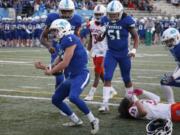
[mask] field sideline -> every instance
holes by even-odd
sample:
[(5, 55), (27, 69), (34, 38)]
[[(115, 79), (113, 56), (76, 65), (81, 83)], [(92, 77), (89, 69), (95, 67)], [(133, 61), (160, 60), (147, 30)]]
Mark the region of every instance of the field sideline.
[[(80, 116), (84, 123), (83, 127), (73, 128), (67, 128), (60, 126), (69, 120), (65, 117), (60, 115), (58, 111), (51, 103), (51, 96), (54, 91), (54, 77), (45, 76), (40, 70), (36, 70), (33, 65), (33, 62), (37, 60), (41, 60), (47, 64), (49, 63), (50, 59), (49, 55), (46, 49), (42, 48), (1, 48), (0, 51), (0, 119), (0, 135), (76, 135), (74, 134), (83, 135), (90, 135), (90, 126), (86, 118), (74, 105), (70, 104), (74, 110)], [(161, 76), (165, 73), (173, 71), (176, 65), (173, 59), (168, 52), (161, 46), (140, 46), (137, 52), (137, 57), (131, 61), (133, 61), (132, 68), (132, 77), (135, 87), (151, 91), (161, 96), (163, 102), (165, 102), (164, 94), (160, 87), (159, 83)], [(115, 98), (111, 100), (111, 105), (110, 107), (111, 111), (109, 114), (103, 115), (98, 112), (98, 108), (102, 100), (102, 83), (99, 85), (94, 101), (88, 104), (97, 117), (100, 118), (100, 131), (97, 135), (145, 135), (145, 126), (149, 121), (137, 120), (127, 120), (118, 118), (117, 107), (124, 94), (124, 87), (120, 75), (119, 69), (117, 67), (113, 80), (113, 86), (118, 90), (118, 94)], [(173, 131), (173, 135), (179, 135), (180, 131), (180, 123), (174, 123)], [(84, 98), (90, 88), (94, 78), (94, 74), (91, 74), (91, 81), (82, 94)], [(174, 88), (175, 98), (178, 102), (180, 98), (180, 92), (178, 88)], [(88, 66), (92, 73), (93, 68), (92, 61), (90, 61)]]

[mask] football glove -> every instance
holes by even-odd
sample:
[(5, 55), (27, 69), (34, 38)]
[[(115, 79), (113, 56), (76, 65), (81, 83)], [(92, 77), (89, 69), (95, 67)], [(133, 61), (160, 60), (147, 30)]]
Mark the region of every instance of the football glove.
[(164, 75), (161, 80), (162, 83), (166, 85), (167, 84), (171, 83), (173, 80), (174, 82), (174, 80), (173, 76), (168, 74), (164, 74)]
[(135, 57), (136, 51), (136, 49), (134, 48), (128, 52), (128, 56), (133, 57)]

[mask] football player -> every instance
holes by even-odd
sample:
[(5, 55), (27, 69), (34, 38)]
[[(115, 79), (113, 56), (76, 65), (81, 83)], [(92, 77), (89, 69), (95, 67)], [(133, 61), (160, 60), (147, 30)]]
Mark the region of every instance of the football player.
[[(52, 75), (59, 72), (60, 71), (64, 70), (70, 73), (68, 78), (59, 85), (56, 90), (53, 96), (52, 97), (52, 103), (69, 117), (72, 122), (63, 124), (65, 126), (77, 126), (82, 125), (83, 122), (77, 116), (71, 109), (64, 101), (65, 97), (69, 97), (70, 102), (74, 103), (87, 117), (91, 123), (92, 127), (91, 133), (94, 134), (98, 133), (99, 127), (99, 119), (95, 117), (94, 116), (87, 106), (85, 102), (81, 99), (80, 100), (80, 95), (83, 91), (84, 88), (87, 84), (89, 80), (89, 70), (87, 69), (88, 57), (86, 51), (79, 38), (71, 32), (71, 26), (69, 22), (63, 19), (58, 19), (54, 21), (53, 21), (50, 27), (50, 31), (54, 38), (59, 44), (60, 48), (59, 52), (64, 52), (63, 60), (59, 62), (50, 69), (46, 68), (41, 62), (36, 62), (35, 65), (38, 68), (43, 69), (46, 75)], [(45, 67), (44, 69), (40, 67)]]
[[(107, 42), (105, 37), (101, 42), (97, 42), (96, 39), (97, 36), (102, 33), (102, 30), (104, 27), (100, 25), (100, 20), (104, 15), (105, 17), (106, 9), (103, 5), (98, 4), (94, 9), (94, 16), (93, 20), (89, 23), (88, 28), (90, 32), (90, 37), (88, 47), (88, 51), (92, 50), (92, 55), (94, 66), (95, 77), (93, 85), (87, 96), (86, 95), (85, 100), (89, 101), (93, 100), (95, 91), (96, 91), (99, 81), (100, 78), (104, 83), (104, 69), (103, 64), (104, 58), (107, 48)], [(117, 94), (117, 93), (114, 88), (112, 88), (110, 97), (112, 97)]]
[(142, 44), (144, 44), (145, 37), (145, 33), (146, 31), (144, 25), (145, 27), (145, 18), (144, 20), (143, 18), (139, 20), (137, 24), (138, 32), (140, 39)]
[[(111, 86), (111, 81), (113, 77), (113, 74), (118, 63), (120, 70), (126, 89), (126, 96), (128, 96), (128, 92), (133, 90), (133, 88), (130, 75), (131, 65), (131, 57), (135, 57), (137, 46), (138, 48), (139, 40), (138, 35), (135, 29), (135, 21), (129, 16), (125, 13), (124, 12), (122, 4), (118, 1), (116, 0), (112, 0), (107, 6), (107, 16), (106, 16), (101, 19), (102, 25), (106, 26), (106, 29), (103, 35), (98, 37), (97, 40), (100, 41), (106, 36), (107, 37), (107, 41), (108, 49), (105, 57), (104, 64), (105, 72), (104, 77), (103, 98), (103, 106), (99, 108), (100, 113), (101, 112), (105, 112), (109, 110), (108, 103), (110, 98)], [(134, 41), (133, 49), (129, 52), (128, 43), (128, 36), (129, 32), (130, 32)]]
[[(53, 63), (58, 54), (59, 46), (58, 46), (56, 41), (51, 41), (48, 32), (49, 34), (49, 28), (52, 22), (57, 19), (62, 18), (66, 19), (70, 22), (72, 29), (76, 35), (79, 35), (79, 30), (81, 26), (82, 22), (82, 20), (80, 16), (74, 13), (75, 9), (75, 8), (74, 4), (72, 0), (61, 0), (59, 4), (59, 13), (52, 13), (48, 14), (47, 18), (45, 23), (46, 25), (41, 35), (41, 39), (40, 40), (43, 45), (48, 49), (51, 55), (51, 64)], [(64, 79), (64, 78), (63, 74), (60, 74), (55, 76), (56, 78), (56, 88)], [(66, 76), (68, 76), (68, 73), (66, 73)]]
[[(143, 119), (152, 120), (160, 118), (163, 119), (169, 119), (175, 122), (180, 122), (180, 117), (179, 113), (180, 109), (180, 102), (175, 103), (171, 104), (165, 103), (160, 103), (160, 97), (156, 95), (153, 93), (143, 90), (139, 89), (135, 89), (133, 92), (131, 99), (125, 98), (122, 100), (118, 109), (119, 113), (120, 113), (120, 117), (127, 118), (139, 119)], [(146, 99), (141, 99), (139, 100), (136, 95), (140, 95), (138, 94), (140, 93), (146, 97)]]
[(162, 38), (162, 42), (169, 50), (174, 57), (176, 62), (177, 62), (177, 66), (172, 74), (165, 74), (163, 78), (161, 80), (161, 86), (165, 93), (165, 95), (167, 99), (168, 103), (173, 103), (175, 102), (174, 97), (173, 91), (171, 87), (171, 86), (176, 87), (180, 87), (180, 69), (179, 65), (180, 59), (180, 34), (178, 30), (174, 28), (169, 28), (163, 32)]

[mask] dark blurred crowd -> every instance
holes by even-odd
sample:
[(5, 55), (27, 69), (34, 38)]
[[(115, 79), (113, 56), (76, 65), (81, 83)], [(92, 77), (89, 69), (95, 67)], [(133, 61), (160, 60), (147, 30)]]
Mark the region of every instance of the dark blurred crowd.
[(153, 9), (153, 5), (152, 4), (153, 0), (120, 0), (121, 2), (121, 4), (122, 2), (124, 6), (130, 8), (140, 10), (147, 11), (151, 12)]
[[(0, 7), (5, 8), (14, 8), (16, 11), (17, 15), (28, 16), (30, 16), (36, 11), (43, 7), (45, 9), (49, 12), (58, 8), (58, 4), (60, 0), (0, 0)], [(120, 1), (124, 6), (129, 8), (132, 9), (142, 10), (151, 12), (153, 9), (153, 7), (151, 1), (153, 0), (120, 0)], [(112, 0), (73, 0), (75, 5), (75, 8), (78, 9), (84, 9), (93, 10), (97, 3), (102, 3), (107, 4), (107, 3)], [(24, 15), (25, 14), (27, 15)]]

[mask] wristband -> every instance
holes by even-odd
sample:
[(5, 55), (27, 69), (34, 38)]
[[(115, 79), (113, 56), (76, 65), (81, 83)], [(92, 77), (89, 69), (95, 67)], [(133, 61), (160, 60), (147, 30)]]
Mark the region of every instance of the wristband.
[(131, 53), (136, 54), (136, 49), (134, 47), (131, 51)]

